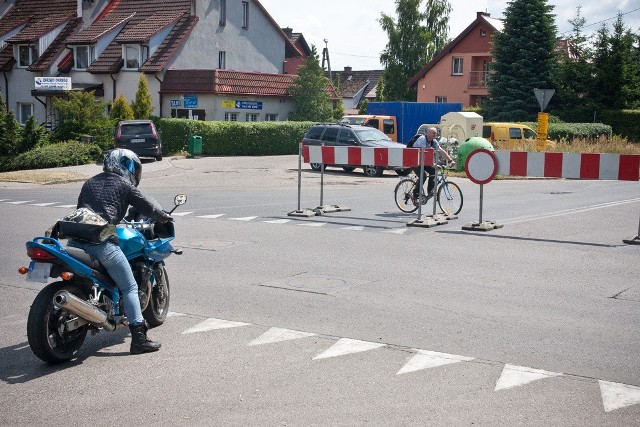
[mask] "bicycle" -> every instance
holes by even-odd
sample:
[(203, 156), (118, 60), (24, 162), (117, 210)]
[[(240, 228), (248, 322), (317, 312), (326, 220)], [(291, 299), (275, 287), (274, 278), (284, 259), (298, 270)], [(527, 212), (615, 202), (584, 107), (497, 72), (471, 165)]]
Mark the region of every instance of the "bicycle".
[[(462, 192), (457, 184), (448, 180), (443, 166), (438, 166), (437, 181), (437, 201), (442, 213), (456, 215), (461, 211), (463, 204), (463, 196)], [(418, 175), (413, 175), (401, 179), (396, 186), (394, 192), (396, 204), (400, 210), (407, 213), (411, 213), (417, 210), (419, 206), (418, 201), (413, 197), (414, 189), (418, 183)], [(420, 200), (424, 206), (431, 197), (427, 197), (425, 193), (426, 181), (421, 189)]]

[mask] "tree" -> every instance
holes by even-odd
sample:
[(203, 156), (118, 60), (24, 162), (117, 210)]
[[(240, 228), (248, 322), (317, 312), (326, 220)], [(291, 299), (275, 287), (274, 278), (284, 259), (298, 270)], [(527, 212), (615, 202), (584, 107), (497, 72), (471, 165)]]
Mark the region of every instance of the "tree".
[(549, 5), (547, 0), (513, 0), (508, 3), (505, 13), (504, 31), (494, 33), (492, 55), (494, 60), (490, 65), (492, 72), (488, 79), (489, 99), (485, 106), (486, 116), (495, 121), (535, 120), (539, 108), (533, 89), (537, 88), (541, 89), (554, 88), (552, 76), (555, 62), (556, 28), (552, 12), (553, 6)]
[(122, 93), (113, 101), (112, 106), (110, 113), (110, 118), (115, 121), (130, 120), (134, 119), (134, 111), (129, 105), (124, 95)]
[(382, 14), (379, 21), (389, 40), (380, 57), (381, 62), (385, 67), (382, 97), (386, 100), (393, 101), (398, 100), (415, 101), (417, 93), (415, 89), (407, 86), (407, 82), (440, 50), (445, 46), (448, 40), (448, 25), (451, 6), (448, 0), (427, 0), (425, 11), (420, 13), (421, 0), (396, 0), (397, 23), (391, 16)]
[(112, 135), (113, 127), (111, 122), (105, 114), (106, 107), (106, 103), (94, 96), (94, 91), (86, 92), (70, 91), (67, 99), (59, 98), (54, 98), (53, 103), (54, 108), (58, 109), (60, 120), (60, 125), (55, 135), (55, 141), (79, 140), (81, 135), (93, 135), (101, 148), (106, 149), (112, 145)]
[(567, 49), (560, 51), (553, 78), (555, 85), (556, 92), (550, 105), (554, 105), (568, 112), (593, 111), (593, 99), (591, 98), (594, 70), (592, 62), (593, 53), (588, 44), (589, 39), (582, 33), (586, 20), (581, 14), (581, 6), (577, 6), (576, 18), (567, 21), (572, 25), (572, 32), (567, 41)]
[(48, 139), (47, 131), (43, 127), (38, 125), (37, 122), (36, 117), (32, 115), (25, 122), (20, 143), (17, 147), (16, 152), (21, 153), (29, 151), (39, 145), (47, 143)]
[(4, 119), (4, 137), (2, 142), (2, 146), (0, 146), (0, 155), (5, 155), (14, 154), (16, 147), (20, 144), (21, 134), (21, 129), (19, 124), (15, 118), (15, 115), (12, 110), (6, 112)]
[(324, 76), (324, 72), (320, 65), (317, 52), (316, 47), (312, 45), (310, 54), (299, 68), (298, 73), (289, 89), (296, 107), (294, 112), (290, 114), (289, 119), (293, 121), (329, 121), (332, 117), (331, 99), (327, 91), (327, 87), (330, 83), (328, 79)]
[(133, 111), (135, 119), (150, 119), (154, 109), (152, 99), (145, 74), (141, 74), (139, 80), (138, 86), (134, 100), (132, 103), (131, 107)]
[(0, 154), (4, 153), (8, 145), (6, 127), (6, 120), (7, 110), (6, 105), (1, 94), (0, 95)]

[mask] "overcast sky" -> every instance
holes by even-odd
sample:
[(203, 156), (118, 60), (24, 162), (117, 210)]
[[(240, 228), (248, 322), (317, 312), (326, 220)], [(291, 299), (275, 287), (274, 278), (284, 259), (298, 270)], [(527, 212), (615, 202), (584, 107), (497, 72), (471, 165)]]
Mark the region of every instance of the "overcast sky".
[[(308, 44), (316, 46), (320, 59), (327, 38), (332, 71), (341, 70), (346, 66), (351, 66), (355, 70), (383, 69), (379, 62), (379, 54), (386, 46), (387, 38), (378, 21), (382, 12), (395, 18), (395, 0), (261, 0), (260, 1), (280, 27), (291, 27), (293, 31), (302, 33)], [(636, 34), (640, 33), (640, 1), (633, 0), (550, 0), (549, 4), (556, 6), (554, 12), (559, 33), (570, 32), (571, 26), (567, 21), (576, 17), (577, 5), (582, 4), (581, 14), (586, 20), (585, 33), (596, 32), (604, 22), (610, 28), (617, 15), (618, 11), (622, 12), (625, 25), (633, 30)], [(508, 0), (450, 0), (452, 7), (449, 22), (450, 26), (449, 37), (453, 39), (475, 20), (477, 11), (489, 12), (493, 18), (502, 18)]]

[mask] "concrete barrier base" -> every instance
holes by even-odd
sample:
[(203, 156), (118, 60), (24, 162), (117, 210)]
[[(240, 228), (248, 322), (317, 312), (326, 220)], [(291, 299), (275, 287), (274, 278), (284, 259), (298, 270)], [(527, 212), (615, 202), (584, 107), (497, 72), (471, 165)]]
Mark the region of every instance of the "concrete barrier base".
[(433, 227), (439, 225), (447, 224), (448, 222), (444, 216), (436, 214), (438, 215), (424, 215), (414, 220), (408, 222), (406, 226), (427, 227)]
[(351, 209), (349, 208), (337, 205), (322, 205), (324, 206), (319, 206), (313, 210), (318, 214), (316, 215), (321, 215), (327, 213), (338, 212), (347, 211), (351, 211)]
[(483, 221), (481, 222), (478, 221), (466, 224), (462, 228), (462, 230), (469, 231), (487, 231), (500, 228), (504, 226), (491, 221)]
[(636, 245), (640, 245), (640, 236), (637, 236), (632, 239), (623, 239), (623, 243), (628, 244)]
[(289, 213), (288, 212), (288, 216), (305, 217), (311, 217), (316, 216), (316, 212), (315, 211), (311, 209), (306, 208), (304, 209), (296, 210)]

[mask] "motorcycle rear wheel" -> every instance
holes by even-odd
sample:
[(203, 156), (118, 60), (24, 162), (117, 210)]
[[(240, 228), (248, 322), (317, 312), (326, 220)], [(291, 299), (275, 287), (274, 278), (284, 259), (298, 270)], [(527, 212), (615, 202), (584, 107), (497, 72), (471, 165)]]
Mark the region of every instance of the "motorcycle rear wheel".
[(82, 299), (86, 299), (87, 295), (77, 286), (63, 281), (51, 283), (41, 290), (32, 303), (28, 318), (27, 329), (28, 341), (32, 351), (38, 358), (50, 364), (62, 363), (72, 359), (81, 347), (85, 339), (89, 326), (84, 325), (73, 331), (65, 331), (63, 325), (68, 320), (75, 317), (63, 310), (56, 308), (53, 304), (54, 295), (59, 291), (65, 290)]
[(170, 292), (169, 281), (165, 267), (157, 267), (154, 271), (155, 282), (151, 294), (150, 300), (146, 308), (142, 314), (147, 323), (152, 327), (156, 327), (162, 325), (166, 319), (169, 310)]

